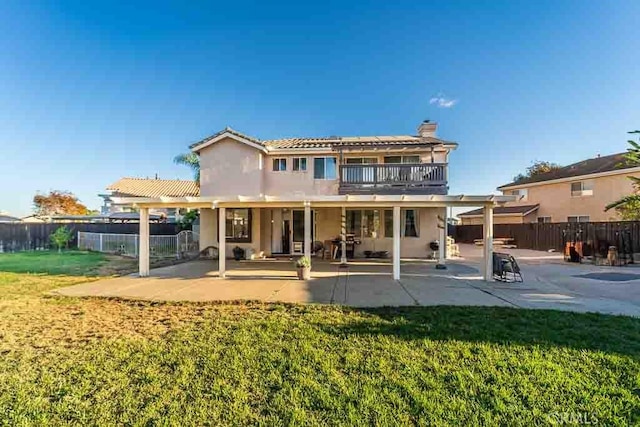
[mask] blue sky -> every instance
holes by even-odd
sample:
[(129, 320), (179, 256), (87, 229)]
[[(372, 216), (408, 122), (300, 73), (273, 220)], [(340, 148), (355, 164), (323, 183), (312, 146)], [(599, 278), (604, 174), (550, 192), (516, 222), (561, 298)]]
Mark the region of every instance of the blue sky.
[[(188, 145), (228, 125), (262, 139), (292, 136), (395, 134), (414, 133), (418, 122), (428, 118), (439, 122), (439, 136), (461, 144), (451, 159), (451, 191), (456, 194), (490, 193), (538, 158), (565, 164), (596, 155), (625, 151), (628, 130), (640, 128), (640, 1), (410, 2), (401, 1), (363, 2), (325, 2), (313, 3), (231, 2), (122, 3), (97, 5), (92, 2), (0, 2), (0, 135), (2, 183), (0, 209), (18, 215), (29, 214), (34, 193), (54, 189), (73, 191), (88, 207), (98, 208), (103, 187), (123, 176), (190, 178), (188, 169), (171, 164), (173, 156), (186, 150)], [(443, 102), (429, 102), (435, 97), (445, 98)]]

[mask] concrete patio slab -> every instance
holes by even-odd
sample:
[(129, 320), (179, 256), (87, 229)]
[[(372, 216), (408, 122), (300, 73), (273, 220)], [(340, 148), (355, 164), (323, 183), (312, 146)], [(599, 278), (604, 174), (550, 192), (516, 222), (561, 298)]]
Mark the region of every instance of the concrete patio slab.
[[(436, 270), (434, 262), (423, 260), (403, 260), (401, 281), (393, 281), (390, 260), (361, 260), (350, 262), (348, 270), (339, 269), (338, 263), (314, 260), (312, 279), (308, 281), (298, 281), (290, 259), (279, 260), (228, 262), (227, 279), (218, 278), (216, 261), (196, 261), (152, 270), (150, 277), (140, 278), (135, 275), (95, 281), (57, 290), (58, 295), (112, 297), (164, 301), (221, 301), (254, 300), (275, 302), (337, 304), (361, 307), (434, 305), (487, 306), (504, 306), (539, 309), (552, 309), (640, 316), (640, 279), (633, 278), (640, 273), (638, 268), (566, 264), (557, 254), (532, 251), (511, 250), (519, 261), (524, 275), (524, 283), (483, 282), (480, 270), (481, 260), (479, 251), (473, 246), (466, 254), (463, 244), (461, 250), (465, 258), (449, 261), (447, 270)], [(625, 281), (605, 279), (620, 277), (610, 272), (625, 272)]]

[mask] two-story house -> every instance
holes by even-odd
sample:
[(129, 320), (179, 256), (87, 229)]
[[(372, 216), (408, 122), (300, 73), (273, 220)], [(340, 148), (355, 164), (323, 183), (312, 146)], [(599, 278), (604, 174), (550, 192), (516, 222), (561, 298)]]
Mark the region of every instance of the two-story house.
[[(640, 168), (627, 164), (624, 158), (625, 152), (613, 155), (600, 156), (575, 163), (547, 173), (516, 181), (497, 188), (505, 195), (513, 195), (518, 197), (518, 201), (509, 203), (494, 210), (495, 223), (568, 222), (612, 221), (621, 220), (615, 211), (604, 211), (607, 205), (635, 191), (628, 176), (640, 177)], [(479, 209), (458, 215), (463, 225), (483, 223), (482, 213)]]
[[(191, 149), (200, 157), (200, 194), (196, 197), (163, 197), (114, 200), (119, 203), (131, 203), (140, 209), (142, 219), (150, 208), (190, 207), (200, 209), (200, 245), (219, 247), (219, 276), (225, 276), (225, 259), (236, 245), (257, 255), (296, 254), (310, 256), (313, 243), (340, 240), (341, 261), (346, 261), (346, 240), (357, 241), (355, 257), (367, 251), (388, 251), (393, 257), (393, 275), (398, 279), (400, 274), (400, 255), (409, 258), (424, 258), (432, 253), (428, 245), (435, 240), (440, 241), (439, 261), (444, 262), (445, 233), (444, 226), (447, 222), (447, 206), (479, 206), (485, 209), (487, 223), (491, 222), (494, 205), (516, 199), (510, 196), (486, 196), (449, 195), (448, 178), (449, 156), (458, 145), (436, 137), (436, 123), (425, 121), (418, 126), (418, 135), (308, 138), (261, 140), (227, 128), (192, 145)], [(148, 260), (144, 261), (144, 249), (141, 245), (141, 275), (148, 275)], [(141, 236), (148, 232), (146, 221), (141, 220)], [(492, 226), (486, 236), (490, 240)], [(491, 252), (491, 243), (484, 247)]]

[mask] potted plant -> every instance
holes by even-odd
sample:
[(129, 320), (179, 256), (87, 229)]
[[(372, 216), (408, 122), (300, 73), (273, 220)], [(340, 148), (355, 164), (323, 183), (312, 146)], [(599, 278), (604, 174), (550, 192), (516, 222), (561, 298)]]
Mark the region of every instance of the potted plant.
[(303, 256), (298, 259), (295, 264), (296, 265), (298, 280), (310, 280), (311, 262), (307, 256)]
[(238, 246), (237, 246), (233, 248), (233, 255), (235, 260), (238, 261), (244, 259), (245, 255), (245, 250), (242, 248)]

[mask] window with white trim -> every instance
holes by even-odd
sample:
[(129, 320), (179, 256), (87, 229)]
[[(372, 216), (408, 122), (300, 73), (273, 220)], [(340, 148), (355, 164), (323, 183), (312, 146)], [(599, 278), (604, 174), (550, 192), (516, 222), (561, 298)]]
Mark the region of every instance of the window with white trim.
[(307, 158), (305, 157), (294, 157), (293, 160), (293, 171), (299, 171), (297, 172), (306, 171), (307, 169)]
[(571, 183), (571, 197), (593, 196), (593, 181), (580, 181)]
[(346, 209), (346, 233), (353, 236), (357, 237), (361, 237), (362, 212), (361, 210), (354, 210)]
[(380, 210), (356, 210), (346, 209), (346, 229), (347, 233), (356, 236), (354, 237), (373, 238), (383, 237), (380, 234)]
[(243, 208), (239, 209), (233, 208), (227, 208), (225, 213), (226, 217), (225, 234), (228, 242), (251, 242), (251, 209)]
[(590, 222), (590, 217), (587, 215), (582, 215), (584, 216), (577, 215), (579, 216), (568, 216), (567, 218), (567, 222), (573, 223), (580, 222)]
[(384, 237), (390, 238), (393, 237), (393, 210), (391, 209), (387, 209), (389, 210), (384, 210)]
[[(400, 227), (401, 233), (401, 237), (419, 237), (419, 211), (416, 209), (401, 209), (401, 222)], [(384, 210), (384, 237), (391, 238), (393, 237), (393, 210), (389, 209)]]
[(395, 156), (384, 156), (384, 164), (415, 164), (420, 163), (420, 155), (397, 155)]
[(512, 195), (519, 196), (521, 201), (523, 201), (527, 200), (528, 194), (528, 189), (517, 189), (515, 190), (511, 190), (506, 192), (506, 195)]
[(286, 158), (274, 158), (273, 161), (273, 171), (286, 171), (287, 168), (286, 163)]
[(377, 158), (373, 157), (354, 157), (350, 158), (346, 158), (345, 160), (346, 164), (375, 164), (378, 162)]
[(402, 233), (402, 237), (419, 237), (419, 217), (417, 209), (404, 209), (401, 216), (402, 221), (401, 228)]
[(540, 216), (537, 218), (537, 222), (540, 223), (551, 223), (551, 216)]
[(315, 157), (314, 160), (314, 179), (319, 179), (332, 180), (337, 179), (337, 164), (336, 157)]

